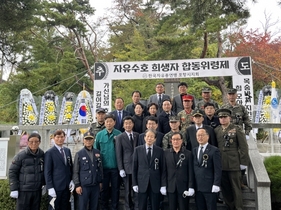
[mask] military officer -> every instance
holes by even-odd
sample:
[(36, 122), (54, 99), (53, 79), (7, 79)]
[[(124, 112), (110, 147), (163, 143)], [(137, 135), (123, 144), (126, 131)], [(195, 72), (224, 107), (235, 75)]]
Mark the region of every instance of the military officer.
[(227, 94), (228, 103), (221, 106), (224, 108), (231, 110), (232, 114), (231, 116), (232, 120), (232, 123), (238, 125), (243, 129), (245, 130), (245, 133), (247, 136), (252, 129), (252, 127), (251, 122), (249, 118), (249, 115), (245, 107), (245, 106), (242, 105), (237, 103), (236, 100), (238, 95), (237, 94), (237, 89), (233, 88), (229, 88), (231, 89), (228, 89), (228, 96)]
[(183, 138), (183, 145), (186, 145), (186, 132), (182, 130), (180, 130), (180, 118), (177, 116), (171, 116), (169, 119), (169, 124), (171, 128), (171, 131), (165, 134), (162, 141), (162, 148), (165, 150), (171, 148), (172, 146), (171, 138), (174, 133), (176, 133), (180, 132), (182, 134)]
[(202, 90), (202, 100), (201, 100), (196, 104), (197, 108), (203, 111), (204, 111), (204, 105), (207, 103), (213, 103), (216, 110), (219, 109), (219, 106), (217, 102), (212, 99), (211, 100), (212, 92), (211, 88), (207, 87), (203, 87)]
[(89, 131), (93, 133), (95, 138), (97, 133), (105, 128), (105, 116), (107, 112), (104, 108), (97, 108), (96, 111), (96, 122), (91, 124), (90, 129), (89, 127)]
[[(247, 139), (249, 138), (249, 134), (252, 129), (252, 125), (250, 119), (249, 120), (249, 115), (246, 109), (242, 104), (238, 104), (236, 100), (238, 95), (237, 94), (237, 89), (233, 88), (229, 88), (231, 89), (228, 89), (228, 93), (227, 97), (228, 99), (228, 103), (222, 106), (222, 108), (226, 108), (231, 110), (232, 112), (232, 123), (237, 125), (241, 127), (241, 128), (245, 130), (246, 138)], [(248, 188), (243, 182), (243, 176), (245, 175), (246, 169), (247, 168), (241, 168), (241, 181), (240, 179), (242, 189), (248, 189)]]
[(184, 110), (181, 111), (176, 115), (180, 118), (181, 122), (181, 130), (184, 131), (185, 131), (190, 124), (192, 124), (192, 115), (193, 109), (192, 109), (194, 97), (191, 95), (184, 95), (183, 97), (182, 95), (183, 106)]
[(217, 112), (221, 125), (215, 128), (215, 132), (217, 139), (218, 143), (218, 147), (221, 153), (222, 165), (222, 171), (221, 188), (225, 203), (230, 210), (242, 210), (243, 206), (242, 199), (242, 194), (240, 186), (240, 179), (241, 175), (240, 168), (247, 166), (249, 161), (248, 146), (246, 141), (245, 134), (240, 127), (231, 123), (231, 111), (228, 109), (219, 109)]

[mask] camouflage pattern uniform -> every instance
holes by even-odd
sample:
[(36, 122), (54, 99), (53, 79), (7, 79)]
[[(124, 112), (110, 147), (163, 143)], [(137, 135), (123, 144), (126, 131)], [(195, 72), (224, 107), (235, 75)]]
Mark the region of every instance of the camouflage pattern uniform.
[(180, 119), (181, 132), (182, 131), (184, 131), (185, 132), (187, 128), (187, 127), (191, 126), (189, 125), (192, 124), (193, 120), (192, 122), (192, 116), (193, 110), (191, 110), (190, 114), (187, 114), (185, 110), (180, 111), (177, 115)]
[[(165, 150), (173, 147), (172, 146), (172, 145), (170, 140), (172, 135), (174, 132), (171, 131), (169, 132), (168, 133), (164, 135), (162, 142), (162, 148)], [(183, 138), (183, 144), (186, 145), (186, 132), (182, 130), (179, 132), (182, 134)]]
[(105, 128), (105, 125), (103, 124), (99, 124), (98, 122), (94, 122), (96, 123), (92, 123), (90, 126), (89, 131), (90, 132), (94, 134), (94, 138), (95, 137), (97, 133)]
[[(204, 111), (204, 104), (207, 103), (206, 101), (202, 100), (200, 100), (197, 104), (197, 108), (203, 111)], [(218, 110), (219, 108), (219, 107), (218, 103), (211, 99), (212, 100), (208, 101), (209, 103), (213, 103), (215, 107), (215, 110)]]
[(224, 104), (221, 108), (225, 108), (231, 110), (232, 112), (231, 119), (232, 117), (232, 123), (239, 126), (243, 131), (243, 125), (244, 123), (244, 127), (245, 133), (246, 135), (250, 135), (249, 134), (252, 129), (252, 125), (251, 122), (249, 118), (249, 115), (246, 109), (243, 105), (237, 104), (236, 103), (233, 107), (231, 104), (227, 103), (228, 104)]

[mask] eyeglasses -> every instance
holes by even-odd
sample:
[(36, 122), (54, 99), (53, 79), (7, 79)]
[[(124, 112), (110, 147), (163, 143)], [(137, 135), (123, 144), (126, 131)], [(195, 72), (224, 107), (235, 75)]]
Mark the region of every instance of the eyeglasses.
[(179, 141), (183, 139), (180, 138), (174, 138), (173, 140), (173, 138), (170, 140), (175, 141)]
[(28, 143), (33, 144), (37, 144), (41, 141), (28, 141)]

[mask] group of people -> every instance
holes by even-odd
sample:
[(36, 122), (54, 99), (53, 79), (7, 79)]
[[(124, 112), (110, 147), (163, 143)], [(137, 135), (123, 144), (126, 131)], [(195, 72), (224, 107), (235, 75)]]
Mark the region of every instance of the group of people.
[(132, 93), (132, 103), (124, 107), (124, 101), (120, 96), (115, 99), (115, 111), (108, 113), (102, 108), (96, 109), (96, 120), (84, 135), (83, 148), (76, 153), (73, 162), (70, 150), (63, 145), (65, 134), (63, 130), (57, 130), (54, 134), (54, 146), (44, 153), (39, 147), (41, 140), (40, 134), (32, 133), (28, 138), (28, 148), (16, 155), (10, 167), (9, 173), (11, 197), (17, 198), (17, 209), (39, 209), (42, 186), (46, 185), (50, 201), (49, 209), (70, 209), (70, 198), (74, 190), (78, 197), (79, 210), (90, 209), (110, 209), (118, 210), (120, 187), (120, 181), (124, 184), (126, 210), (137, 209), (144, 210), (149, 209), (156, 210), (160, 209), (165, 196), (167, 196), (169, 209), (189, 210), (189, 198), (195, 195), (195, 202), (198, 210), (209, 209), (217, 209), (218, 192), (222, 192), (224, 202), (229, 209), (243, 209), (242, 196), (242, 172), (248, 164), (249, 158), (246, 138), (251, 129), (251, 125), (248, 114), (244, 106), (236, 103), (237, 89), (228, 89), (228, 103), (223, 105), (219, 108), (218, 103), (211, 99), (211, 91), (209, 87), (202, 89), (202, 100), (197, 102), (194, 96), (187, 93), (188, 85), (183, 82), (178, 85), (179, 93), (172, 100), (165, 92), (164, 84), (158, 83), (155, 88), (156, 94), (150, 96), (147, 107), (140, 102), (141, 94), (138, 90)]

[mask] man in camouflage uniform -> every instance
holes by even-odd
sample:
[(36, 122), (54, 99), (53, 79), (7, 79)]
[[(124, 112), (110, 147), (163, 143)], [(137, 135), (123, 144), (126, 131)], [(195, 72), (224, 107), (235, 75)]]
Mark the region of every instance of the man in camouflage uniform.
[(215, 128), (215, 132), (218, 143), (218, 147), (221, 153), (222, 165), (222, 171), (221, 188), (224, 200), (229, 210), (243, 210), (242, 193), (240, 186), (240, 182), (241, 174), (240, 169), (247, 166), (249, 162), (248, 146), (246, 141), (245, 134), (240, 127), (231, 123), (231, 111), (228, 109), (219, 109), (217, 112), (221, 125)]
[(205, 103), (210, 103), (214, 104), (214, 106), (216, 110), (220, 108), (219, 107), (218, 103), (211, 99), (212, 93), (212, 92), (211, 88), (207, 87), (203, 87), (202, 90), (202, 100), (200, 100), (197, 104), (197, 108), (203, 111), (204, 111), (204, 107)]
[(97, 108), (96, 111), (96, 122), (91, 124), (89, 130), (89, 132), (93, 133), (95, 138), (97, 133), (105, 128), (105, 117), (107, 112), (106, 111), (104, 108)]
[(185, 131), (190, 124), (192, 124), (192, 116), (193, 108), (192, 110), (193, 100), (193, 96), (189, 95), (184, 95), (183, 97), (182, 95), (183, 105), (184, 110), (180, 111), (177, 115), (179, 117), (181, 124), (181, 131)]
[(241, 127), (241, 128), (245, 130), (245, 133), (248, 137), (250, 130), (251, 132), (252, 128), (251, 122), (249, 118), (249, 115), (246, 109), (243, 105), (235, 103), (238, 95), (237, 94), (237, 89), (231, 88), (232, 89), (228, 89), (228, 93), (227, 97), (228, 99), (228, 103), (221, 106), (224, 108), (231, 110), (232, 114), (231, 116), (232, 120), (232, 123), (237, 125)]
[(184, 130), (182, 130), (180, 131), (180, 118), (177, 116), (171, 116), (169, 120), (169, 124), (171, 128), (171, 131), (164, 135), (162, 142), (162, 147), (164, 150), (168, 149), (172, 147), (171, 138), (171, 137), (175, 132), (179, 132), (182, 134), (183, 138), (183, 145), (186, 145), (186, 135)]

